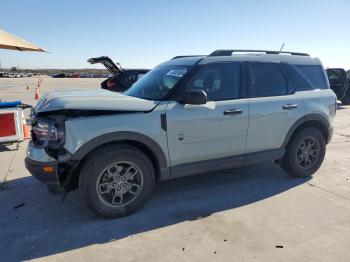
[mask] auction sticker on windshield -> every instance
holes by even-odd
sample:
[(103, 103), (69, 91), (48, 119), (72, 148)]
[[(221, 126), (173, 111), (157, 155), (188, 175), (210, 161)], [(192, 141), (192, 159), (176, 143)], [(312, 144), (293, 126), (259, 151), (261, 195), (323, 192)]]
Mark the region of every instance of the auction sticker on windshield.
[(168, 76), (172, 76), (180, 78), (187, 72), (187, 69), (178, 69), (174, 70), (170, 70), (166, 75)]

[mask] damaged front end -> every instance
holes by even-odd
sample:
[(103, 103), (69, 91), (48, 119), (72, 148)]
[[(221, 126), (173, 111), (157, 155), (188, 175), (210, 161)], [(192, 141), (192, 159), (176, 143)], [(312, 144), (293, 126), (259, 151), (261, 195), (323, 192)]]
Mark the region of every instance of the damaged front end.
[(30, 171), (33, 176), (47, 185), (50, 192), (55, 194), (68, 192), (75, 186), (69, 178), (72, 177), (72, 172), (75, 171), (78, 164), (70, 160), (72, 156), (63, 146), (65, 142), (65, 121), (68, 116), (60, 112), (53, 112), (50, 114), (36, 114), (31, 118), (32, 128), (32, 139), (29, 144), (27, 152), (27, 156), (25, 161), (27, 169)]
[[(33, 109), (31, 118), (32, 130), (32, 139), (28, 145), (27, 156), (25, 161), (27, 168), (33, 176), (48, 185), (50, 192), (55, 193), (64, 193), (76, 188), (78, 185), (79, 170), (81, 161), (72, 160), (74, 152), (68, 139), (67, 122), (71, 123), (77, 120), (85, 119), (88, 128), (90, 122), (88, 118), (117, 114), (144, 113), (152, 111), (157, 105), (157, 102), (142, 99), (104, 90), (91, 90), (89, 91), (53, 92), (47, 94), (38, 102), (37, 106)], [(82, 126), (82, 134), (83, 132), (84, 126)]]
[(32, 139), (28, 145), (27, 156), (25, 160), (26, 167), (34, 177), (46, 184), (50, 192), (54, 194), (65, 194), (70, 191), (76, 189), (78, 186), (81, 161), (73, 160), (73, 155), (65, 148), (66, 138), (66, 121), (71, 120), (84, 118), (133, 113), (129, 111), (113, 110), (91, 110), (69, 109), (61, 110), (39, 112), (33, 111), (31, 118), (32, 131), (31, 133)]

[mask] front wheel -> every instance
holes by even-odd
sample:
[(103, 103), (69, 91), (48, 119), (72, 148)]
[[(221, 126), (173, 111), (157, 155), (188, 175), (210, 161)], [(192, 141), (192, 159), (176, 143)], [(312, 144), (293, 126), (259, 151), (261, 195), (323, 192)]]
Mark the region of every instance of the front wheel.
[(289, 144), (285, 155), (282, 162), (282, 169), (288, 173), (292, 176), (297, 177), (305, 177), (310, 176), (316, 172), (320, 167), (325, 157), (326, 145), (325, 139), (322, 133), (318, 129), (309, 127), (311, 128), (306, 128), (297, 133)]
[(96, 214), (105, 217), (114, 218), (128, 215), (134, 212), (143, 206), (150, 196), (153, 190), (155, 182), (155, 178), (153, 166), (151, 162), (145, 154), (136, 148), (128, 145), (115, 145), (111, 146), (107, 146), (98, 150), (89, 157), (82, 168), (79, 180), (79, 189), (82, 197), (89, 208)]

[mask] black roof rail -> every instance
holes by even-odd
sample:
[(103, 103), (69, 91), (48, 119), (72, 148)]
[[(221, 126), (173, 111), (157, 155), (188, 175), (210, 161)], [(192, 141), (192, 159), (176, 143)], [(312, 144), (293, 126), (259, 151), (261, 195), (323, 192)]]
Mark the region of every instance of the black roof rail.
[(199, 57), (204, 55), (185, 55), (183, 56), (176, 56), (171, 59), (171, 60), (176, 59), (182, 58), (193, 57)]
[(235, 49), (224, 49), (220, 50), (216, 50), (209, 55), (210, 56), (230, 56), (234, 53), (241, 52), (251, 53), (255, 53), (260, 52), (258, 53), (273, 54), (286, 54), (302, 56), (310, 56), (310, 55), (306, 53), (294, 52), (281, 51), (265, 50), (253, 50)]

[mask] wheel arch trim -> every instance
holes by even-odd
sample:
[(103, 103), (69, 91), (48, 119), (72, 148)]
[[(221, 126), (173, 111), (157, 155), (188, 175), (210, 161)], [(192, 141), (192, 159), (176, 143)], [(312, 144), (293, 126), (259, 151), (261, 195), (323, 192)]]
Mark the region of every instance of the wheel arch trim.
[[(286, 148), (290, 140), (297, 129), (302, 125), (309, 122), (316, 122), (322, 125), (324, 129), (328, 132), (331, 127), (331, 125), (329, 121), (323, 116), (318, 114), (312, 113), (314, 114), (309, 114), (304, 116), (296, 121), (289, 130), (285, 139), (281, 147), (282, 148)], [(327, 137), (328, 135), (326, 136), (326, 140), (330, 139)]]
[(92, 139), (88, 141), (77, 150), (72, 156), (71, 160), (78, 161), (82, 160), (83, 158), (95, 149), (105, 144), (117, 142), (129, 141), (139, 143), (146, 147), (153, 153), (155, 158), (156, 158), (160, 174), (160, 180), (170, 178), (170, 169), (168, 166), (168, 161), (165, 153), (161, 147), (151, 138), (145, 135), (136, 132), (122, 131), (105, 134)]

